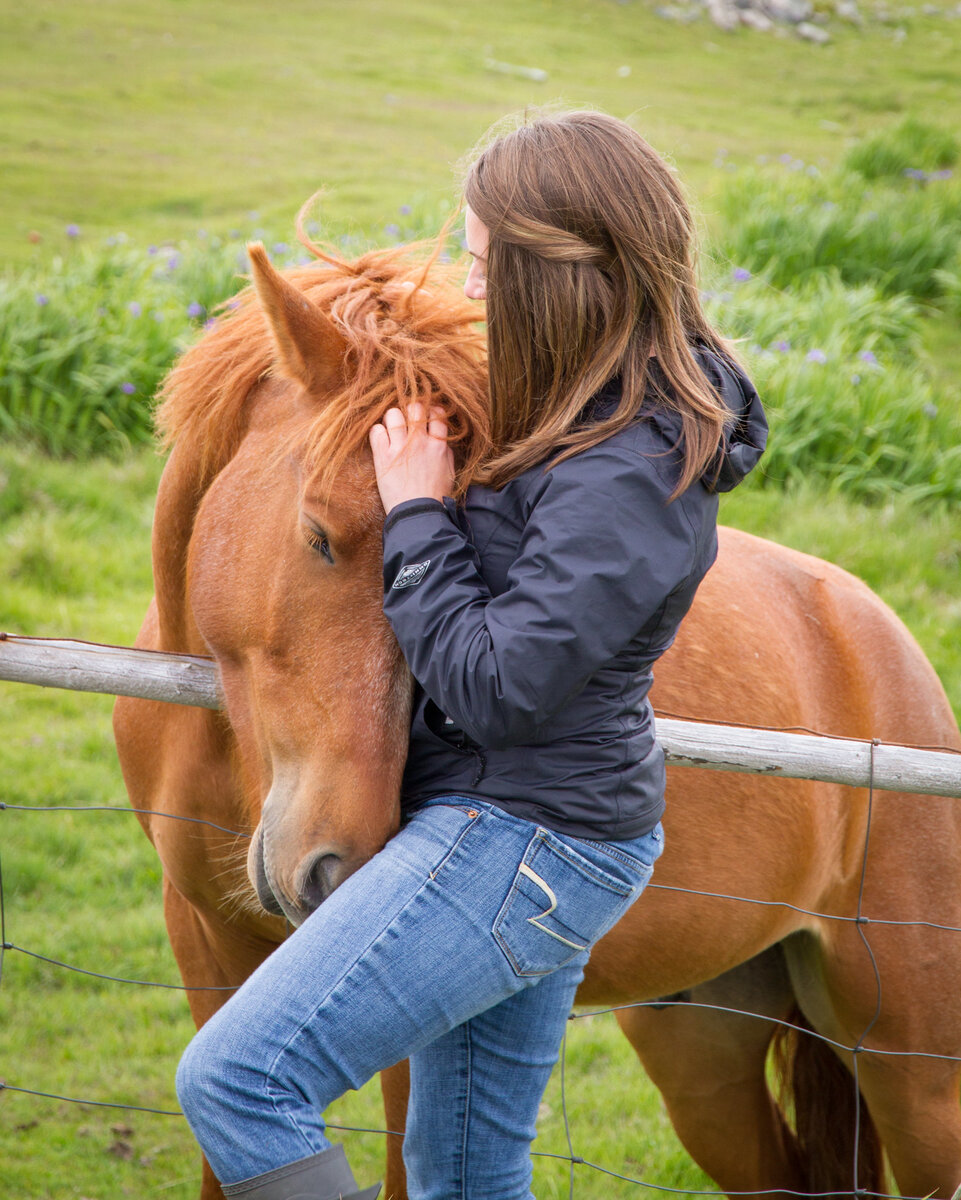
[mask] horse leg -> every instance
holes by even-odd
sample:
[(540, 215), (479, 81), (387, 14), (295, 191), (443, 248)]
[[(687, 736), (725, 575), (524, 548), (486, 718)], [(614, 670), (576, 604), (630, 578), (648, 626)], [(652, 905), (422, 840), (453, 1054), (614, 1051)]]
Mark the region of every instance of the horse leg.
[[(382, 1072), (380, 1076), (385, 1108), (386, 1129), (402, 1133), (405, 1129), (410, 1081), (409, 1063), (405, 1060)], [(407, 1200), (406, 1175), (402, 1157), (403, 1138), (388, 1134), (386, 1171), (384, 1191), (384, 1200)]]
[[(202, 915), (165, 877), (163, 889), (164, 909), (169, 938), (185, 986), (196, 990), (188, 991), (187, 996), (193, 1018), (199, 1029), (231, 995), (230, 989), (238, 987), (273, 950), (275, 944), (255, 936), (217, 916)], [(220, 1185), (204, 1158), (200, 1200), (225, 1200)]]
[[(770, 1018), (781, 1021), (789, 1017), (794, 1001), (780, 946), (775, 946), (718, 978), (684, 993), (684, 999), (663, 1009), (635, 1007), (618, 1010), (616, 1017), (652, 1081), (660, 1090), (678, 1136), (696, 1163), (726, 1191), (750, 1193), (779, 1188), (800, 1190), (800, 1171), (792, 1136), (768, 1088), (765, 1067), (773, 1030)], [(739, 1010), (738, 1014), (696, 1005), (714, 1005)]]
[(959, 1064), (927, 1059), (886, 1059), (863, 1052), (859, 1064), (860, 1086), (884, 1145), (901, 1195), (951, 1197), (961, 1183), (961, 1109), (959, 1105)]
[[(863, 942), (850, 926), (821, 938), (803, 937), (788, 940), (787, 955), (798, 998), (809, 1020), (819, 1032), (846, 1046), (854, 1046), (864, 1032), (867, 1047), (894, 1052), (884, 1056), (865, 1050), (857, 1054), (857, 1072), (860, 1089), (902, 1195), (949, 1197), (961, 1182), (961, 1108), (959, 1102), (961, 1063), (952, 1060), (961, 1050), (961, 1009), (952, 967), (957, 955), (957, 934), (915, 927), (895, 928), (869, 925), (866, 932), (880, 973), (880, 1015), (875, 1019), (879, 991), (871, 959)], [(854, 1053), (838, 1050), (838, 1059), (852, 1072)], [(872, 1182), (859, 1177), (858, 1186), (872, 1190)], [(912, 1050), (946, 1057), (923, 1057)]]

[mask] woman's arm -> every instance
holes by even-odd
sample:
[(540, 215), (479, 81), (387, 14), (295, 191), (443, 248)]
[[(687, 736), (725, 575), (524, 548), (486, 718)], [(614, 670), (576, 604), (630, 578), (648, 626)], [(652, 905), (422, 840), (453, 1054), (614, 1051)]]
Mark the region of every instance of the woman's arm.
[(625, 647), (691, 573), (696, 555), (696, 534), (682, 500), (667, 504), (673, 484), (661, 475), (657, 461), (614, 438), (555, 467), (543, 476), (503, 593), (493, 598), (482, 577), (472, 547), (453, 516), (453, 503), (415, 497), (392, 508), (384, 528), (385, 610), (415, 677), (444, 713), (479, 744), (494, 748), (531, 741), (539, 726), (583, 688), (595, 671)]

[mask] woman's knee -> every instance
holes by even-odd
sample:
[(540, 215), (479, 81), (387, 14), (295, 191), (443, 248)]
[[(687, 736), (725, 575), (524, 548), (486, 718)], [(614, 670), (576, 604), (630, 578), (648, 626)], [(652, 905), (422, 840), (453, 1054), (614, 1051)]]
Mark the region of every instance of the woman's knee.
[(189, 1123), (193, 1124), (193, 1115), (201, 1105), (204, 1091), (206, 1070), (203, 1061), (204, 1056), (200, 1043), (200, 1033), (191, 1040), (181, 1058), (176, 1072), (175, 1081), (176, 1092), (181, 1107)]
[(182, 1109), (189, 1123), (194, 1127), (217, 1105), (218, 1099), (230, 1091), (231, 1065), (232, 1055), (227, 1046), (222, 1045), (212, 1026), (204, 1026), (193, 1038), (182, 1055), (175, 1077), (176, 1092)]

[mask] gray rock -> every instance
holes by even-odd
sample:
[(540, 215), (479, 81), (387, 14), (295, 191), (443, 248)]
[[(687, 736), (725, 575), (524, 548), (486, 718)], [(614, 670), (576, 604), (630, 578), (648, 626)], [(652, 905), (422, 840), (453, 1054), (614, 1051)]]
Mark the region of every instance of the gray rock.
[(830, 34), (823, 28), (810, 22), (800, 22), (796, 27), (796, 32), (802, 39), (810, 41), (817, 44), (824, 44), (830, 41)]
[(863, 25), (863, 17), (855, 0), (836, 0), (835, 7), (835, 13), (838, 18), (855, 25)]
[(718, 28), (726, 32), (733, 32), (739, 25), (740, 21), (738, 12), (731, 0), (707, 0), (707, 10), (711, 20)]
[(761, 0), (760, 9), (774, 21), (781, 21), (796, 24), (808, 21), (813, 14), (814, 9), (811, 0)]
[(749, 28), (762, 32), (767, 32), (774, 28), (774, 22), (764, 14), (753, 9), (743, 9), (739, 14), (741, 23)]

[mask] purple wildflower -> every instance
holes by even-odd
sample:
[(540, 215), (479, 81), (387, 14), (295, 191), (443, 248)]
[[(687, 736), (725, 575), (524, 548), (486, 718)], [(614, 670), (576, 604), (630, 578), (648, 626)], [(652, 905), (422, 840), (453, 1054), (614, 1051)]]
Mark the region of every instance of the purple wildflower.
[(385, 233), (394, 238), (399, 237), (400, 233), (400, 227), (395, 223), (389, 223), (385, 228)]
[(864, 350), (859, 355), (860, 360), (871, 366), (878, 366), (878, 360), (875, 354), (870, 350)]
[(780, 340), (774, 343), (773, 348), (780, 353), (786, 353), (790, 351), (791, 345), (789, 341), (784, 340)]
[(205, 330), (209, 330), (215, 327), (217, 323), (216, 318), (211, 317), (205, 321), (203, 326)]
[(151, 256), (155, 256), (158, 252), (158, 247), (154, 245), (150, 245), (147, 249), (147, 253)]
[(192, 301), (187, 308), (187, 315), (192, 318), (197, 318), (203, 315), (205, 311), (204, 306), (196, 301)]
[(136, 301), (133, 301), (128, 304), (128, 310), (131, 315), (138, 318), (142, 313), (142, 307), (140, 303)]
[(235, 310), (239, 308), (241, 302), (236, 299), (232, 299), (228, 302), (227, 307), (231, 310)]
[(827, 362), (827, 356), (823, 350), (816, 348), (810, 350), (805, 357), (807, 361), (815, 363), (822, 364)]
[(905, 177), (919, 181), (923, 181), (927, 178), (927, 174), (923, 169), (915, 168), (905, 168), (903, 173)]
[(176, 253), (172, 253), (167, 260), (167, 269), (172, 272), (178, 267), (180, 260), (180, 256)]
[(788, 153), (782, 153), (779, 157), (779, 162), (783, 165), (790, 165), (794, 162), (793, 156)]
[(412, 211), (411, 205), (405, 204), (400, 206), (399, 211), (401, 215), (406, 216), (410, 215)]
[(128, 381), (121, 384), (121, 391), (127, 395), (133, 395), (136, 391), (136, 386), (131, 382)]
[(732, 274), (733, 279), (737, 282), (745, 282), (751, 279), (752, 275), (750, 271), (743, 267), (737, 267), (733, 269)]
[(943, 168), (929, 174), (931, 179), (940, 180), (945, 180), (951, 178), (953, 174), (952, 168)]
[(37, 293), (35, 297), (36, 302), (39, 307), (45, 307), (49, 302), (49, 297), (42, 293)]
[(272, 248), (272, 253), (279, 256), (286, 255), (289, 251), (289, 245), (283, 242), (277, 242)]
[(72, 223), (67, 225), (65, 231), (67, 237), (76, 238), (80, 236), (80, 230), (78, 224)]

